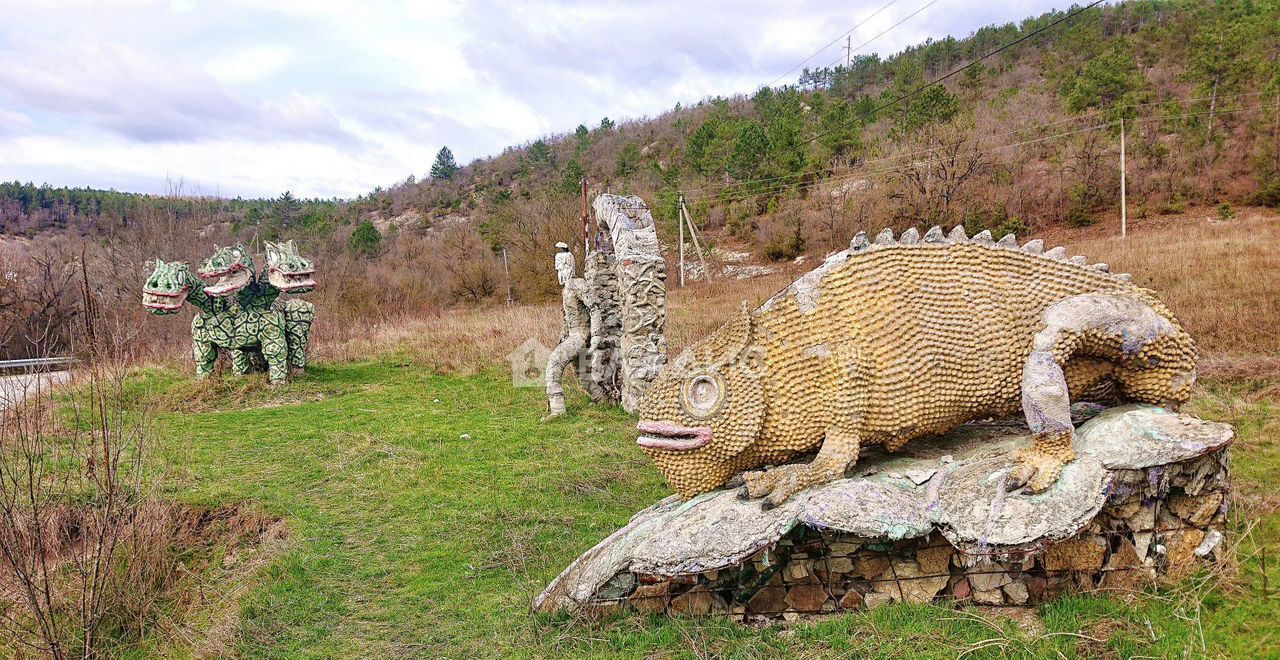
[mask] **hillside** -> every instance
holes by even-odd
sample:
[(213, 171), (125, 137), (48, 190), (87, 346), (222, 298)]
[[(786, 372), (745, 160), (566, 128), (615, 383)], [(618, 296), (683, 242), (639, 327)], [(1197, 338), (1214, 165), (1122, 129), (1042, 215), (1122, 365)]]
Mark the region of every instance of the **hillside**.
[[(38, 266), (13, 266), (35, 254), (37, 264), (71, 260), (83, 253), (102, 310), (132, 303), (138, 283), (106, 273), (143, 271), (152, 256), (199, 261), (214, 243), (297, 237), (327, 275), (316, 301), (343, 319), (374, 320), (505, 299), (504, 251), (516, 301), (544, 300), (555, 292), (548, 246), (579, 234), (579, 181), (585, 177), (591, 190), (640, 194), (654, 209), (664, 242), (675, 243), (675, 205), (681, 192), (710, 244), (749, 256), (748, 262), (781, 261), (840, 248), (858, 228), (963, 223), (973, 230), (1041, 232), (1053, 227), (1091, 225), (1118, 208), (1120, 122), (1126, 122), (1128, 211), (1133, 219), (1216, 205), (1226, 217), (1245, 204), (1280, 206), (1280, 0), (1243, 0), (1215, 3), (1145, 0), (1092, 9), (1057, 24), (1067, 12), (1054, 12), (918, 45), (889, 57), (856, 56), (849, 65), (802, 71), (793, 83), (673, 109), (657, 117), (610, 121), (539, 139), (458, 168), (444, 153), (430, 177), (408, 179), (353, 200), (225, 200), (181, 194), (157, 197), (12, 183), (0, 185), (0, 235), (23, 237), (0, 244), (0, 264), (34, 282), (33, 309), (66, 282), (42, 282)], [(923, 86), (1028, 35), (1025, 40), (934, 86)]]

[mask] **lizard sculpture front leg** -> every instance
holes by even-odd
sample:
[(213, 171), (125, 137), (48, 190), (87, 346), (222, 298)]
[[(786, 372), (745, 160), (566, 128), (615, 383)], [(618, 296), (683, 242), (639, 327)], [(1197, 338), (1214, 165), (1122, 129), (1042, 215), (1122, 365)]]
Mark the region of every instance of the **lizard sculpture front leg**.
[(842, 478), (848, 466), (857, 460), (861, 443), (857, 435), (832, 429), (828, 431), (819, 452), (810, 463), (781, 465), (761, 471), (748, 472), (744, 476), (746, 498), (755, 499), (763, 497), (762, 510), (769, 510), (783, 503), (794, 494), (812, 486), (830, 482)]
[(863, 407), (861, 398), (867, 374), (867, 367), (860, 358), (856, 343), (846, 342), (837, 346), (825, 357), (821, 369), (825, 376), (824, 381), (834, 384), (830, 392), (834, 395), (827, 401), (835, 420), (826, 430), (819, 452), (810, 463), (784, 465), (745, 474), (745, 496), (752, 499), (764, 497), (762, 508), (768, 510), (784, 502), (792, 495), (806, 488), (842, 478), (846, 470), (859, 456), (861, 441), (859, 430)]

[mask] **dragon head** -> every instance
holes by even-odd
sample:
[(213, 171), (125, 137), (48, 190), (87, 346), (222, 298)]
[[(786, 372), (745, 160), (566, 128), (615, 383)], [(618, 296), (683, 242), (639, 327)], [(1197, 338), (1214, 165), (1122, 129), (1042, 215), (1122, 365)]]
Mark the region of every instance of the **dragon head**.
[(205, 294), (215, 297), (225, 297), (237, 293), (253, 281), (254, 266), (251, 255), (241, 244), (233, 246), (215, 248), (215, 253), (201, 265), (198, 271), (199, 276), (206, 281), (213, 280), (204, 287)]
[(293, 240), (282, 243), (265, 242), (268, 277), (270, 284), (285, 293), (297, 294), (310, 292), (315, 288), (314, 269), (311, 261), (300, 255)]
[(762, 425), (765, 406), (763, 396), (764, 352), (752, 343), (752, 317), (744, 305), (741, 314), (698, 343), (688, 348), (656, 378), (647, 391), (640, 407), (637, 442), (655, 463), (673, 488), (683, 496), (689, 497), (719, 487), (737, 471), (737, 458), (756, 441)]
[(191, 288), (189, 280), (189, 268), (187, 264), (179, 262), (167, 262), (157, 259), (153, 271), (143, 286), (142, 305), (152, 313), (159, 315), (173, 314), (181, 309)]

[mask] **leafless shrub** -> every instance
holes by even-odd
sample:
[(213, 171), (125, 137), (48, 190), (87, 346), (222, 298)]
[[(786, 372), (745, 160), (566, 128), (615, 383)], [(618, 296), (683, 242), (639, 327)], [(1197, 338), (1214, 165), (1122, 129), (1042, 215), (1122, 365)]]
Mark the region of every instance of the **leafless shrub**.
[(144, 470), (148, 447), (140, 416), (126, 412), (123, 370), (104, 362), (92, 364), (80, 375), (78, 386), (55, 393), (37, 377), (17, 395), (21, 398), (0, 412), (0, 599), (8, 601), (0, 614), (0, 631), (10, 647), (38, 652), (57, 658), (94, 656), (101, 649), (105, 629), (126, 635), (139, 635), (172, 573), (158, 540), (163, 525), (140, 515), (148, 506)]

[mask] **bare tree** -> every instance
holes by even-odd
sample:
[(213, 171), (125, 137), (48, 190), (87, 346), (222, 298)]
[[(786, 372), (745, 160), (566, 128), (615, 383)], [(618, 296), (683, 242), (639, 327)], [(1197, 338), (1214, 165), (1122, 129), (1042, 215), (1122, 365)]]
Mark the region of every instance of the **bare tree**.
[(925, 131), (923, 142), (929, 153), (924, 159), (914, 161), (902, 168), (900, 177), (904, 190), (905, 207), (900, 215), (907, 216), (912, 222), (921, 221), (927, 224), (948, 223), (954, 220), (953, 207), (960, 200), (969, 184), (990, 168), (988, 156), (977, 142), (966, 140), (965, 133), (953, 126), (943, 128), (931, 127)]

